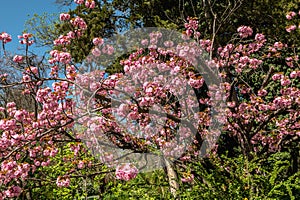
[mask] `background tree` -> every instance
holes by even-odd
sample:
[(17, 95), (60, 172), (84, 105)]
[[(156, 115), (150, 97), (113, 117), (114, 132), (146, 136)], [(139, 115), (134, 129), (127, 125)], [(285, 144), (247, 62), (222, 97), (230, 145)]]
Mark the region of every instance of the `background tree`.
[[(115, 0), (113, 1), (96, 1), (96, 8), (92, 10), (87, 9), (82, 5), (78, 6), (73, 10), (70, 11), (71, 16), (78, 15), (87, 21), (92, 24), (85, 33), (86, 35), (81, 39), (85, 41), (73, 45), (77, 51), (71, 50), (72, 54), (77, 61), (84, 59), (90, 52), (92, 47), (90, 41), (95, 37), (108, 37), (115, 33), (124, 31), (130, 28), (141, 27), (162, 27), (180, 30), (183, 30), (183, 25), (187, 16), (196, 17), (201, 22), (199, 30), (206, 39), (211, 39), (215, 51), (218, 46), (226, 44), (239, 26), (244, 25), (251, 26), (255, 32), (259, 32), (263, 33), (270, 39), (287, 41), (291, 38), (284, 38), (285, 29), (290, 24), (283, 18), (291, 11), (297, 11), (300, 3), (296, 0), (287, 2), (283, 0), (278, 1), (274, 0), (240, 0), (236, 1), (232, 0), (228, 0), (219, 2), (210, 0), (196, 1), (181, 1), (183, 0), (170, 1), (166, 0), (162, 1), (123, 1)], [(56, 29), (56, 37), (66, 34), (66, 25), (57, 25)], [(70, 6), (72, 1), (56, 1), (59, 5)]]

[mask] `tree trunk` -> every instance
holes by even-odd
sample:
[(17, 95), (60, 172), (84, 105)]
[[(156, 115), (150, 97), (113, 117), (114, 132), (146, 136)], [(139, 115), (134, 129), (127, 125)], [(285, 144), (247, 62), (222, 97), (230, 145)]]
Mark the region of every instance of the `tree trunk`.
[(173, 166), (173, 164), (166, 158), (164, 158), (164, 161), (166, 166), (167, 174), (169, 181), (170, 191), (172, 195), (173, 195), (175, 199), (178, 199), (177, 192), (179, 189), (178, 179), (177, 174), (174, 169)]

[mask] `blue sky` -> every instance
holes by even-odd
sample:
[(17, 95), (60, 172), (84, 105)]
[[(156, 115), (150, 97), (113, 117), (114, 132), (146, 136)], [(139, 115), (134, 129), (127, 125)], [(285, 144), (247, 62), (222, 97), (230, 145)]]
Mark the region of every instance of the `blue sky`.
[(17, 36), (22, 34), (22, 32), (24, 29), (24, 25), (26, 20), (32, 18), (33, 14), (37, 14), (41, 15), (45, 12), (50, 13), (58, 13), (62, 12), (68, 8), (61, 9), (58, 4), (54, 4), (55, 0), (1, 0), (0, 11), (0, 32), (5, 32), (9, 33), (12, 37), (13, 41), (6, 45), (6, 49), (10, 51), (15, 51), (18, 47), (22, 47), (22, 45), (18, 43), (18, 39)]

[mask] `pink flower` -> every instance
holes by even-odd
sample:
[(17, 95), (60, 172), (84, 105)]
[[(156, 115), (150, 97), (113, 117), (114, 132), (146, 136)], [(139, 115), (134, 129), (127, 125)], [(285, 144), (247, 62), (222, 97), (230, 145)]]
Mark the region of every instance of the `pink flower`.
[(194, 178), (194, 175), (192, 174), (188, 175), (184, 176), (186, 177), (181, 178), (181, 181), (184, 182), (193, 182)]
[(75, 37), (75, 33), (73, 31), (69, 31), (67, 35), (70, 39), (74, 39)]
[(70, 19), (70, 15), (67, 13), (61, 13), (60, 16), (60, 20), (62, 21), (66, 21)]
[(78, 165), (76, 166), (80, 169), (83, 169), (85, 164), (83, 161), (79, 161)]
[(67, 36), (60, 35), (58, 39), (54, 40), (53, 44), (56, 46), (61, 45), (69, 45), (71, 42), (69, 37)]
[(103, 47), (102, 52), (105, 54), (112, 55), (114, 52), (114, 47), (111, 45), (107, 45)]
[(56, 183), (58, 187), (68, 187), (70, 184), (70, 180), (71, 179), (67, 178), (58, 177)]
[(173, 41), (165, 41), (164, 44), (164, 46), (168, 47), (172, 47), (174, 45)]
[(22, 190), (19, 186), (13, 186), (11, 187), (7, 190), (4, 192), (6, 196), (10, 198), (19, 196)]
[(44, 167), (49, 165), (51, 163), (49, 162), (42, 162), (41, 165), (42, 166)]
[(16, 120), (21, 121), (23, 120), (23, 112), (19, 110), (16, 111), (14, 116)]
[(93, 43), (95, 46), (98, 45), (100, 46), (101, 45), (105, 42), (104, 41), (102, 38), (97, 37), (93, 39)]
[(116, 178), (122, 180), (128, 181), (136, 177), (138, 173), (138, 169), (133, 165), (128, 163), (125, 163), (125, 164), (117, 166), (116, 171)]
[(233, 102), (227, 102), (227, 106), (231, 108), (233, 108), (237, 105), (236, 104), (233, 100)]
[(293, 12), (289, 12), (286, 16), (286, 19), (291, 20), (295, 15), (296, 17), (296, 13), (292, 11)]
[(23, 39), (18, 42), (21, 44), (25, 44), (29, 46), (31, 46), (34, 42), (34, 40), (30, 40), (31, 37), (32, 39), (33, 35), (29, 33), (24, 33), (20, 36), (19, 34), (18, 38), (21, 39)]
[(52, 149), (50, 153), (50, 156), (53, 157), (58, 153), (58, 149)]
[(77, 37), (81, 37), (82, 36), (82, 32), (79, 28), (78, 30), (75, 30), (74, 32)]
[(16, 103), (14, 102), (11, 102), (7, 103), (7, 107), (6, 105), (7, 109), (14, 110), (16, 109)]
[(23, 56), (17, 55), (16, 54), (13, 58), (13, 61), (17, 63), (21, 63), (23, 60)]
[(249, 61), (250, 64), (249, 67), (253, 69), (257, 69), (258, 67), (262, 62), (262, 60), (259, 60), (255, 58), (251, 59)]
[(40, 161), (36, 160), (34, 162), (35, 166), (40, 166), (41, 165)]
[(290, 32), (296, 29), (298, 27), (295, 25), (291, 25), (287, 27), (286, 30), (288, 32)]
[(286, 19), (291, 20), (293, 18), (291, 16), (287, 14), (286, 17)]
[(26, 69), (26, 72), (30, 74), (31, 73), (37, 75), (38, 73), (38, 68), (36, 67), (30, 67)]
[(290, 74), (290, 78), (295, 78), (300, 77), (300, 71), (292, 71)]
[(264, 96), (268, 94), (268, 92), (264, 89), (258, 91), (258, 96)]
[(80, 17), (77, 16), (75, 19), (73, 19), (70, 21), (73, 26), (76, 27), (77, 27), (83, 30), (87, 29), (87, 25), (85, 21)]
[(86, 0), (85, 5), (86, 7), (91, 9), (95, 8), (95, 1), (91, 0)]
[(188, 81), (188, 84), (192, 87), (194, 88), (198, 88), (202, 87), (203, 83), (204, 83), (204, 79), (203, 78), (197, 79), (190, 78)]
[(282, 74), (274, 74), (272, 77), (273, 81), (279, 80), (284, 77), (283, 76)]
[(50, 154), (50, 150), (49, 149), (45, 149), (43, 152), (44, 157), (45, 156), (49, 156)]
[(12, 41), (11, 35), (8, 34), (4, 32), (0, 34), (0, 40), (2, 40), (4, 44)]
[(281, 85), (283, 86), (287, 86), (291, 84), (291, 80), (287, 77), (285, 77), (281, 79)]
[(130, 112), (127, 117), (132, 120), (137, 120), (139, 118), (139, 114), (137, 112), (133, 111), (134, 112)]
[(75, 0), (73, 1), (77, 4), (83, 4), (84, 2), (84, 0)]
[(247, 38), (247, 37), (252, 35), (253, 33), (253, 31), (251, 27), (247, 26), (240, 26), (237, 30), (239, 34), (240, 37), (243, 38)]
[(56, 50), (52, 50), (51, 52), (50, 50), (50, 55), (54, 58), (47, 61), (50, 61), (48, 62), (54, 64), (56, 62), (60, 62), (66, 64), (70, 63), (71, 61), (71, 54), (67, 52), (61, 52)]
[(148, 40), (147, 39), (143, 39), (141, 42), (142, 45), (144, 46), (148, 45)]
[(101, 55), (101, 51), (96, 47), (97, 48), (92, 49), (92, 53), (95, 57), (99, 57)]
[(262, 34), (256, 34), (255, 36), (255, 40), (260, 43), (264, 43), (266, 40), (264, 35)]
[(195, 30), (198, 29), (199, 24), (198, 20), (195, 19), (191, 17), (189, 17), (187, 18), (188, 22), (189, 23), (185, 23), (184, 25), (186, 29), (191, 29)]

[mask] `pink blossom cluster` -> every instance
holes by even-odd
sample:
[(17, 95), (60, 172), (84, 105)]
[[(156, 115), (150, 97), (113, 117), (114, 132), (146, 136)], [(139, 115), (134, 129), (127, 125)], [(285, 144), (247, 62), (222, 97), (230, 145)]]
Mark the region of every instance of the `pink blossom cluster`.
[(15, 55), (13, 58), (13, 61), (17, 63), (21, 63), (23, 60), (23, 56), (19, 55)]
[(3, 32), (0, 34), (0, 41), (1, 41), (5, 44), (12, 41), (11, 35), (7, 34), (9, 33)]
[[(277, 96), (270, 100), (268, 95), (270, 90), (263, 88), (256, 91), (241, 82), (235, 89), (247, 100), (246, 102), (230, 101), (227, 103), (228, 109), (226, 110), (228, 119), (233, 122), (226, 124), (226, 130), (230, 131), (232, 135), (241, 135), (245, 134), (243, 131), (247, 130), (247, 137), (250, 137), (251, 144), (249, 148), (257, 152), (259, 145), (267, 146), (271, 152), (280, 149), (278, 142), (287, 135), (293, 135), (297, 134), (295, 123), (290, 117), (284, 117), (280, 120), (274, 117), (271, 121), (270, 118), (271, 114), (280, 110), (289, 110), (290, 114), (294, 116), (299, 111), (291, 109), (294, 106), (299, 105), (300, 100), (299, 96), (299, 89), (295, 88), (292, 83), (298, 78), (298, 69), (285, 74), (280, 72), (275, 72), (271, 74), (269, 82), (278, 82), (279, 84), (281, 95)], [(230, 68), (234, 67), (236, 73), (240, 73), (244, 70), (252, 69), (259, 70), (264, 63), (266, 59), (258, 59), (254, 53), (261, 51), (266, 44), (266, 40), (264, 35), (258, 33), (255, 37), (255, 41), (251, 41), (247, 43), (232, 45), (234, 44), (228, 44), (224, 47), (218, 49), (218, 51), (220, 58), (215, 60), (218, 68), (222, 70), (223, 67), (224, 70), (219, 74), (223, 77), (231, 77), (227, 73), (226, 68)], [(277, 58), (281, 57), (280, 53), (288, 49), (288, 45), (281, 42), (276, 42), (267, 49), (267, 62), (273, 62), (270, 60), (274, 57)], [(248, 132), (251, 131), (258, 131), (254, 129), (259, 126), (260, 123), (266, 123), (282, 127), (271, 134), (262, 130), (255, 132)], [(298, 59), (297, 55), (285, 58), (286, 65), (293, 69), (296, 66)], [(227, 94), (227, 98), (230, 98), (230, 92), (233, 88), (229, 87), (231, 82), (225, 82), (224, 85)], [(245, 31), (239, 30), (239, 32), (245, 34), (245, 36), (239, 35), (243, 38), (249, 37), (252, 33), (249, 28), (249, 35), (244, 27)], [(242, 143), (247, 143), (244, 141), (239, 141)], [(248, 102), (247, 96), (250, 98)]]
[(251, 27), (247, 26), (240, 26), (237, 30), (239, 34), (240, 37), (242, 38), (246, 38), (252, 35), (253, 33), (253, 31)]
[[(23, 77), (22, 75), (22, 81), (27, 88), (24, 91), (25, 93), (30, 94), (30, 92), (28, 88), (33, 88), (35, 84), (32, 81), (36, 80), (37, 77), (38, 79), (39, 74), (38, 74), (39, 72), (37, 67), (30, 66), (30, 67), (25, 68), (24, 72), (22, 73)], [(36, 85), (41, 85), (41, 83), (42, 82), (38, 81), (36, 83)]]
[(259, 60), (255, 58), (250, 58), (247, 56), (242, 56), (244, 57), (240, 57), (240, 59), (237, 65), (236, 71), (239, 73), (241, 73), (243, 69), (247, 66), (249, 66), (249, 68), (255, 69), (259, 68), (257, 67), (262, 64), (262, 60)]
[[(227, 129), (238, 135), (245, 125), (245, 127), (249, 126), (251, 121), (254, 121), (263, 123), (268, 120), (269, 113), (275, 112), (281, 109), (290, 109), (292, 105), (296, 103), (299, 105), (300, 101), (299, 95), (300, 91), (298, 88), (292, 87), (285, 87), (289, 85), (287, 77), (281, 74), (274, 74), (271, 78), (275, 81), (287, 81), (287, 83), (284, 82), (280, 84), (284, 87), (281, 91), (282, 96), (278, 96), (274, 98), (271, 102), (265, 100), (262, 97), (266, 96), (268, 92), (265, 88), (258, 91), (258, 97), (252, 96), (250, 103), (241, 103), (237, 108), (235, 104), (230, 108), (234, 108), (235, 112), (227, 110), (227, 114), (229, 118), (233, 118), (242, 120), (242, 126), (236, 123), (227, 125)], [(254, 133), (251, 141), (254, 146), (258, 144), (268, 145), (271, 151), (275, 150), (279, 148), (278, 141), (285, 135), (290, 134), (294, 134), (297, 129), (296, 129), (294, 125), (295, 123), (289, 118), (276, 119), (276, 123), (280, 125), (283, 128), (272, 135), (266, 134), (264, 132)], [(295, 110), (290, 110), (290, 114), (295, 114), (299, 111)], [(255, 151), (256, 151), (256, 147), (253, 147)]]
[(294, 79), (299, 78), (300, 78), (300, 70), (296, 70), (298, 71), (292, 71), (290, 74), (290, 78)]
[(77, 4), (83, 4), (85, 0), (75, 0), (73, 1)]
[(299, 60), (299, 56), (298, 55), (294, 55), (296, 56), (288, 57), (285, 58), (286, 62), (286, 63), (290, 68), (294, 68), (294, 67), (296, 63), (296, 67)]
[(55, 39), (53, 42), (54, 45), (57, 46), (66, 46), (71, 44), (71, 40), (76, 38), (77, 37), (81, 37), (82, 33), (80, 29), (72, 31), (70, 31), (66, 34), (68, 35), (60, 35), (59, 38)]
[[(83, 88), (92, 86), (93, 84), (97, 84), (92, 88), (95, 90), (99, 89), (101, 83), (104, 79), (105, 72), (103, 71), (98, 70), (94, 70), (94, 71), (88, 74), (78, 74), (76, 77), (76, 84), (83, 87)], [(82, 92), (82, 90), (78, 90), (78, 92)], [(98, 85), (97, 83), (98, 81)]]
[(138, 173), (138, 169), (133, 165), (129, 163), (127, 163), (117, 166), (115, 174), (116, 174), (116, 178), (121, 180), (128, 181), (135, 178), (136, 177)]
[(222, 58), (229, 57), (231, 53), (232, 53), (235, 48), (236, 47), (232, 44), (228, 44), (224, 47), (219, 47), (218, 49), (218, 53)]
[(186, 29), (185, 34), (190, 37), (193, 33), (194, 38), (196, 38), (196, 39), (200, 37), (200, 32), (197, 31), (197, 30), (199, 26), (199, 21), (195, 18), (188, 17), (188, 19), (187, 17), (188, 22), (184, 24), (184, 25)]
[(185, 176), (181, 178), (181, 181), (186, 183), (190, 183), (194, 181), (194, 175), (192, 174), (186, 174)]
[(67, 65), (66, 68), (66, 77), (69, 81), (70, 80), (74, 81), (77, 74), (77, 71), (74, 65)]
[(63, 46), (68, 45), (71, 43), (70, 39), (73, 39), (68, 35), (66, 36), (60, 35), (58, 39), (54, 40), (53, 44), (56, 46), (63, 45)]
[(75, 154), (73, 155), (78, 156), (81, 149), (83, 149), (81, 144), (71, 144), (70, 146), (70, 150)]
[(60, 20), (62, 21), (66, 21), (70, 20), (70, 14), (66, 13), (61, 13), (59, 17)]
[(1, 172), (6, 172), (5, 174), (1, 174), (0, 176), (2, 181), (2, 184), (6, 184), (15, 179), (21, 178), (24, 179), (27, 177), (29, 172), (31, 168), (29, 164), (22, 164), (24, 163), (19, 164), (15, 161), (10, 160), (6, 160), (1, 163)]
[(29, 46), (31, 46), (34, 42), (34, 40), (30, 40), (31, 37), (32, 39), (33, 35), (29, 33), (23, 33), (23, 34), (18, 36), (19, 39), (23, 39), (19, 41), (21, 45), (22, 44), (25, 44)]
[[(240, 44), (238, 45), (228, 44), (224, 47), (222, 47), (218, 48), (218, 54), (223, 58), (216, 61), (216, 66), (220, 68), (220, 67), (224, 67), (226, 65), (230, 65), (234, 66), (237, 73), (241, 73), (242, 71), (250, 68), (256, 70), (263, 62), (264, 61), (256, 58), (251, 58), (253, 54), (257, 52), (263, 47), (265, 42), (264, 35), (260, 34), (256, 34), (255, 41), (245, 45)], [(225, 75), (221, 73), (221, 77)]]
[(104, 45), (102, 48), (102, 52), (105, 54), (112, 55), (114, 52), (114, 47), (111, 45)]
[(81, 36), (81, 32), (79, 30), (75, 30), (75, 32), (71, 31), (68, 32), (67, 35), (69, 39), (75, 39), (77, 35), (79, 38)]
[(279, 42), (275, 42), (273, 46), (274, 46), (274, 48), (278, 49), (276, 50), (281, 50), (285, 47), (287, 47), (287, 45), (282, 44), (284, 43)]
[(93, 0), (75, 0), (73, 1), (77, 4), (81, 4), (80, 5), (84, 3), (86, 4), (84, 5), (88, 8), (93, 9), (95, 6), (95, 1)]
[(273, 74), (272, 78), (274, 81), (279, 80), (280, 80), (285, 76), (283, 74), (277, 73), (275, 74)]
[(288, 25), (290, 26), (286, 27), (286, 31), (290, 33), (291, 32), (295, 30), (296, 30), (297, 26), (295, 25)]
[(186, 29), (192, 29), (197, 30), (199, 26), (199, 21), (198, 20), (194, 18), (189, 17), (187, 18), (188, 22), (189, 23), (185, 23), (184, 25)]
[(73, 26), (78, 28), (82, 30), (86, 30), (87, 29), (87, 25), (85, 21), (81, 17), (77, 16), (76, 17), (70, 20), (70, 21)]
[(12, 187), (8, 187), (10, 188), (4, 191), (5, 192), (0, 193), (0, 200), (2, 200), (6, 198), (12, 198), (17, 197), (21, 194), (22, 190), (19, 186), (10, 186)]
[(156, 49), (157, 47), (158, 40), (162, 37), (162, 34), (159, 32), (153, 32), (148, 35), (150, 36), (149, 40), (147, 39), (142, 40), (141, 43), (141, 44), (145, 46), (148, 45), (149, 45), (148, 48), (151, 49)]
[(202, 87), (204, 83), (204, 79), (201, 77), (197, 77), (199, 78), (190, 78), (188, 81), (188, 82), (190, 85), (191, 86), (194, 88), (198, 88)]
[(286, 19), (290, 20), (297, 15), (296, 14), (296, 13), (292, 11), (290, 12), (286, 15)]
[[(144, 137), (150, 140), (148, 144), (156, 146), (162, 150), (166, 156), (179, 156), (180, 152), (184, 151), (186, 145), (191, 138), (192, 134), (188, 128), (182, 127), (185, 130), (177, 131), (165, 130), (161, 127), (151, 127), (150, 122), (158, 116), (154, 116), (142, 110), (160, 103), (169, 97), (166, 96), (167, 91), (181, 94), (185, 94), (183, 84), (190, 84), (192, 87), (199, 88), (204, 84), (204, 79), (191, 71), (186, 71), (189, 67), (189, 62), (184, 60), (187, 58), (195, 58), (201, 51), (194, 42), (189, 45), (179, 45), (173, 51), (166, 49), (160, 47), (154, 48), (162, 36), (160, 32), (155, 32), (149, 35), (151, 44), (147, 47), (151, 50), (150, 56), (141, 56), (145, 50), (141, 49), (130, 55), (127, 59), (120, 62), (124, 66), (125, 76), (121, 74), (115, 74), (103, 79), (103, 72), (99, 71), (102, 75), (95, 76), (97, 74), (77, 75), (76, 82), (80, 87), (88, 90), (99, 95), (104, 99), (106, 95), (115, 95), (114, 99), (124, 92), (133, 96), (135, 100), (131, 102), (121, 98), (118, 106), (108, 109), (101, 109), (102, 117), (88, 117), (80, 121), (88, 127), (85, 134), (96, 135), (100, 138), (108, 132), (113, 132), (119, 134), (122, 139), (112, 139), (113, 143), (118, 145), (124, 143), (135, 143), (134, 137), (128, 135), (125, 130), (118, 125), (113, 117), (110, 113), (115, 113), (127, 119), (126, 127), (133, 131), (141, 127)], [(190, 57), (181, 55), (182, 59), (173, 60), (166, 62), (159, 60), (159, 55), (171, 55), (177, 52), (185, 53), (190, 51)], [(166, 105), (164, 109), (171, 113), (176, 117), (180, 117), (183, 114), (196, 122), (197, 121), (192, 114), (182, 113), (172, 111), (172, 106)], [(82, 88), (78, 93), (82, 102), (89, 100), (91, 109), (95, 109), (96, 100), (90, 101), (91, 96), (84, 97)], [(187, 105), (192, 107), (198, 105), (197, 101), (192, 101), (194, 95), (191, 92), (191, 97), (187, 99)], [(186, 141), (186, 144), (180, 144), (175, 140), (171, 141), (165, 138), (172, 138), (176, 133), (181, 141)], [(176, 127), (178, 122), (170, 120), (166, 123), (166, 127)], [(160, 76), (159, 73), (168, 73), (173, 74), (178, 74), (176, 78)], [(81, 109), (84, 111), (88, 103), (83, 103)], [(134, 126), (133, 121), (138, 121), (140, 126)], [(114, 90), (121, 85), (127, 86)], [(182, 72), (184, 78), (179, 78)], [(139, 145), (140, 148), (146, 148), (142, 145)], [(155, 77), (151, 81), (149, 77)], [(128, 81), (126, 76), (131, 77)], [(106, 107), (104, 101), (102, 106)]]
[(50, 76), (51, 77), (55, 77), (53, 78), (58, 77), (58, 71), (59, 69), (57, 65), (55, 65), (51, 67)]
[(202, 39), (200, 40), (199, 41), (200, 47), (206, 51), (209, 52), (213, 49), (210, 48), (212, 48), (211, 44), (212, 44), (210, 39)]
[(265, 43), (266, 41), (265, 36), (263, 34), (259, 33), (258, 32), (255, 36), (255, 40), (259, 43)]
[(92, 49), (92, 53), (94, 57), (99, 57), (102, 53), (104, 54), (111, 55), (113, 54), (115, 50), (113, 46), (108, 44), (106, 45), (102, 45), (104, 44), (104, 40), (102, 38), (98, 38), (98, 37), (93, 39), (93, 44), (96, 46)]
[(98, 47), (94, 47), (96, 48), (93, 48), (91, 53), (92, 53), (93, 56), (98, 57), (101, 55), (101, 51)]
[(59, 187), (69, 187), (70, 183), (70, 179), (69, 178), (59, 177), (58, 177), (56, 181), (56, 185)]
[[(67, 91), (69, 86), (67, 82), (55, 82), (57, 83), (53, 83), (54, 91), (52, 92), (50, 88), (47, 88), (39, 89), (37, 93), (36, 100), (41, 103), (43, 104), (43, 109), (38, 115), (39, 123), (37, 124), (39, 128), (40, 127), (51, 128), (56, 126), (65, 125), (72, 121), (72, 115), (70, 111), (70, 110), (73, 105), (72, 101), (63, 99), (65, 99), (67, 95), (66, 89)], [(62, 101), (58, 103), (59, 100), (64, 100), (64, 101)], [(71, 123), (70, 126), (72, 125)]]
[(52, 50), (51, 52), (50, 50), (50, 54), (52, 58), (48, 60), (50, 64), (55, 64), (53, 63), (59, 62), (65, 64), (69, 64), (71, 61), (71, 54), (67, 52), (64, 52), (56, 50)]
[[(299, 29), (300, 27), (299, 25), (295, 24), (295, 21), (294, 24), (291, 24), (286, 27), (286, 31), (289, 33), (290, 33), (296, 30), (297, 29), (297, 25)], [(293, 11), (290, 11), (290, 12), (286, 14), (286, 19), (291, 21), (293, 18), (296, 18), (294, 17), (298, 15)], [(298, 13), (300, 16), (300, 11)]]
[(101, 46), (104, 42), (105, 41), (101, 38), (97, 37), (92, 39), (94, 40), (92, 41), (95, 46)]
[[(8, 117), (0, 120), (0, 128), (2, 131), (0, 141), (0, 156), (3, 158), (8, 157), (2, 162), (1, 162), (0, 175), (1, 184), (8, 184), (13, 181), (19, 179), (25, 180), (29, 173), (34, 173), (37, 167), (50, 165), (51, 162), (49, 157), (53, 157), (58, 153), (58, 149), (54, 146), (53, 140), (56, 136), (52, 137), (43, 137), (46, 130), (47, 130), (60, 125), (67, 126), (63, 124), (69, 122), (72, 115), (68, 115), (68, 109), (74, 105), (69, 102), (58, 101), (59, 98), (64, 99), (66, 94), (63, 91), (68, 89), (68, 84), (63, 83), (56, 83), (53, 87), (55, 91), (52, 92), (50, 88), (46, 89), (40, 88), (37, 93), (37, 99), (42, 105), (42, 109), (36, 119), (34, 113), (31, 113), (25, 110), (18, 110), (15, 103), (11, 102), (6, 105)], [(5, 191), (4, 193), (6, 197), (14, 197), (19, 195), (21, 191), (19, 187), (15, 186)], [(30, 67), (25, 70), (24, 74), (37, 74), (37, 67)], [(27, 162), (21, 162), (25, 155), (27, 158)], [(57, 139), (61, 136), (57, 135)], [(66, 185), (66, 183), (62, 183), (62, 185)], [(39, 140), (40, 144), (37, 143)]]
[(94, 0), (86, 0), (85, 2), (85, 6), (88, 8), (92, 9), (96, 7), (94, 6), (96, 5)]
[(38, 68), (33, 66), (29, 66), (31, 67), (26, 68), (24, 73), (22, 74), (36, 75), (38, 75)]
[(77, 166), (79, 169), (83, 169), (85, 166), (85, 165), (84, 161), (79, 161), (79, 164), (78, 162)]

